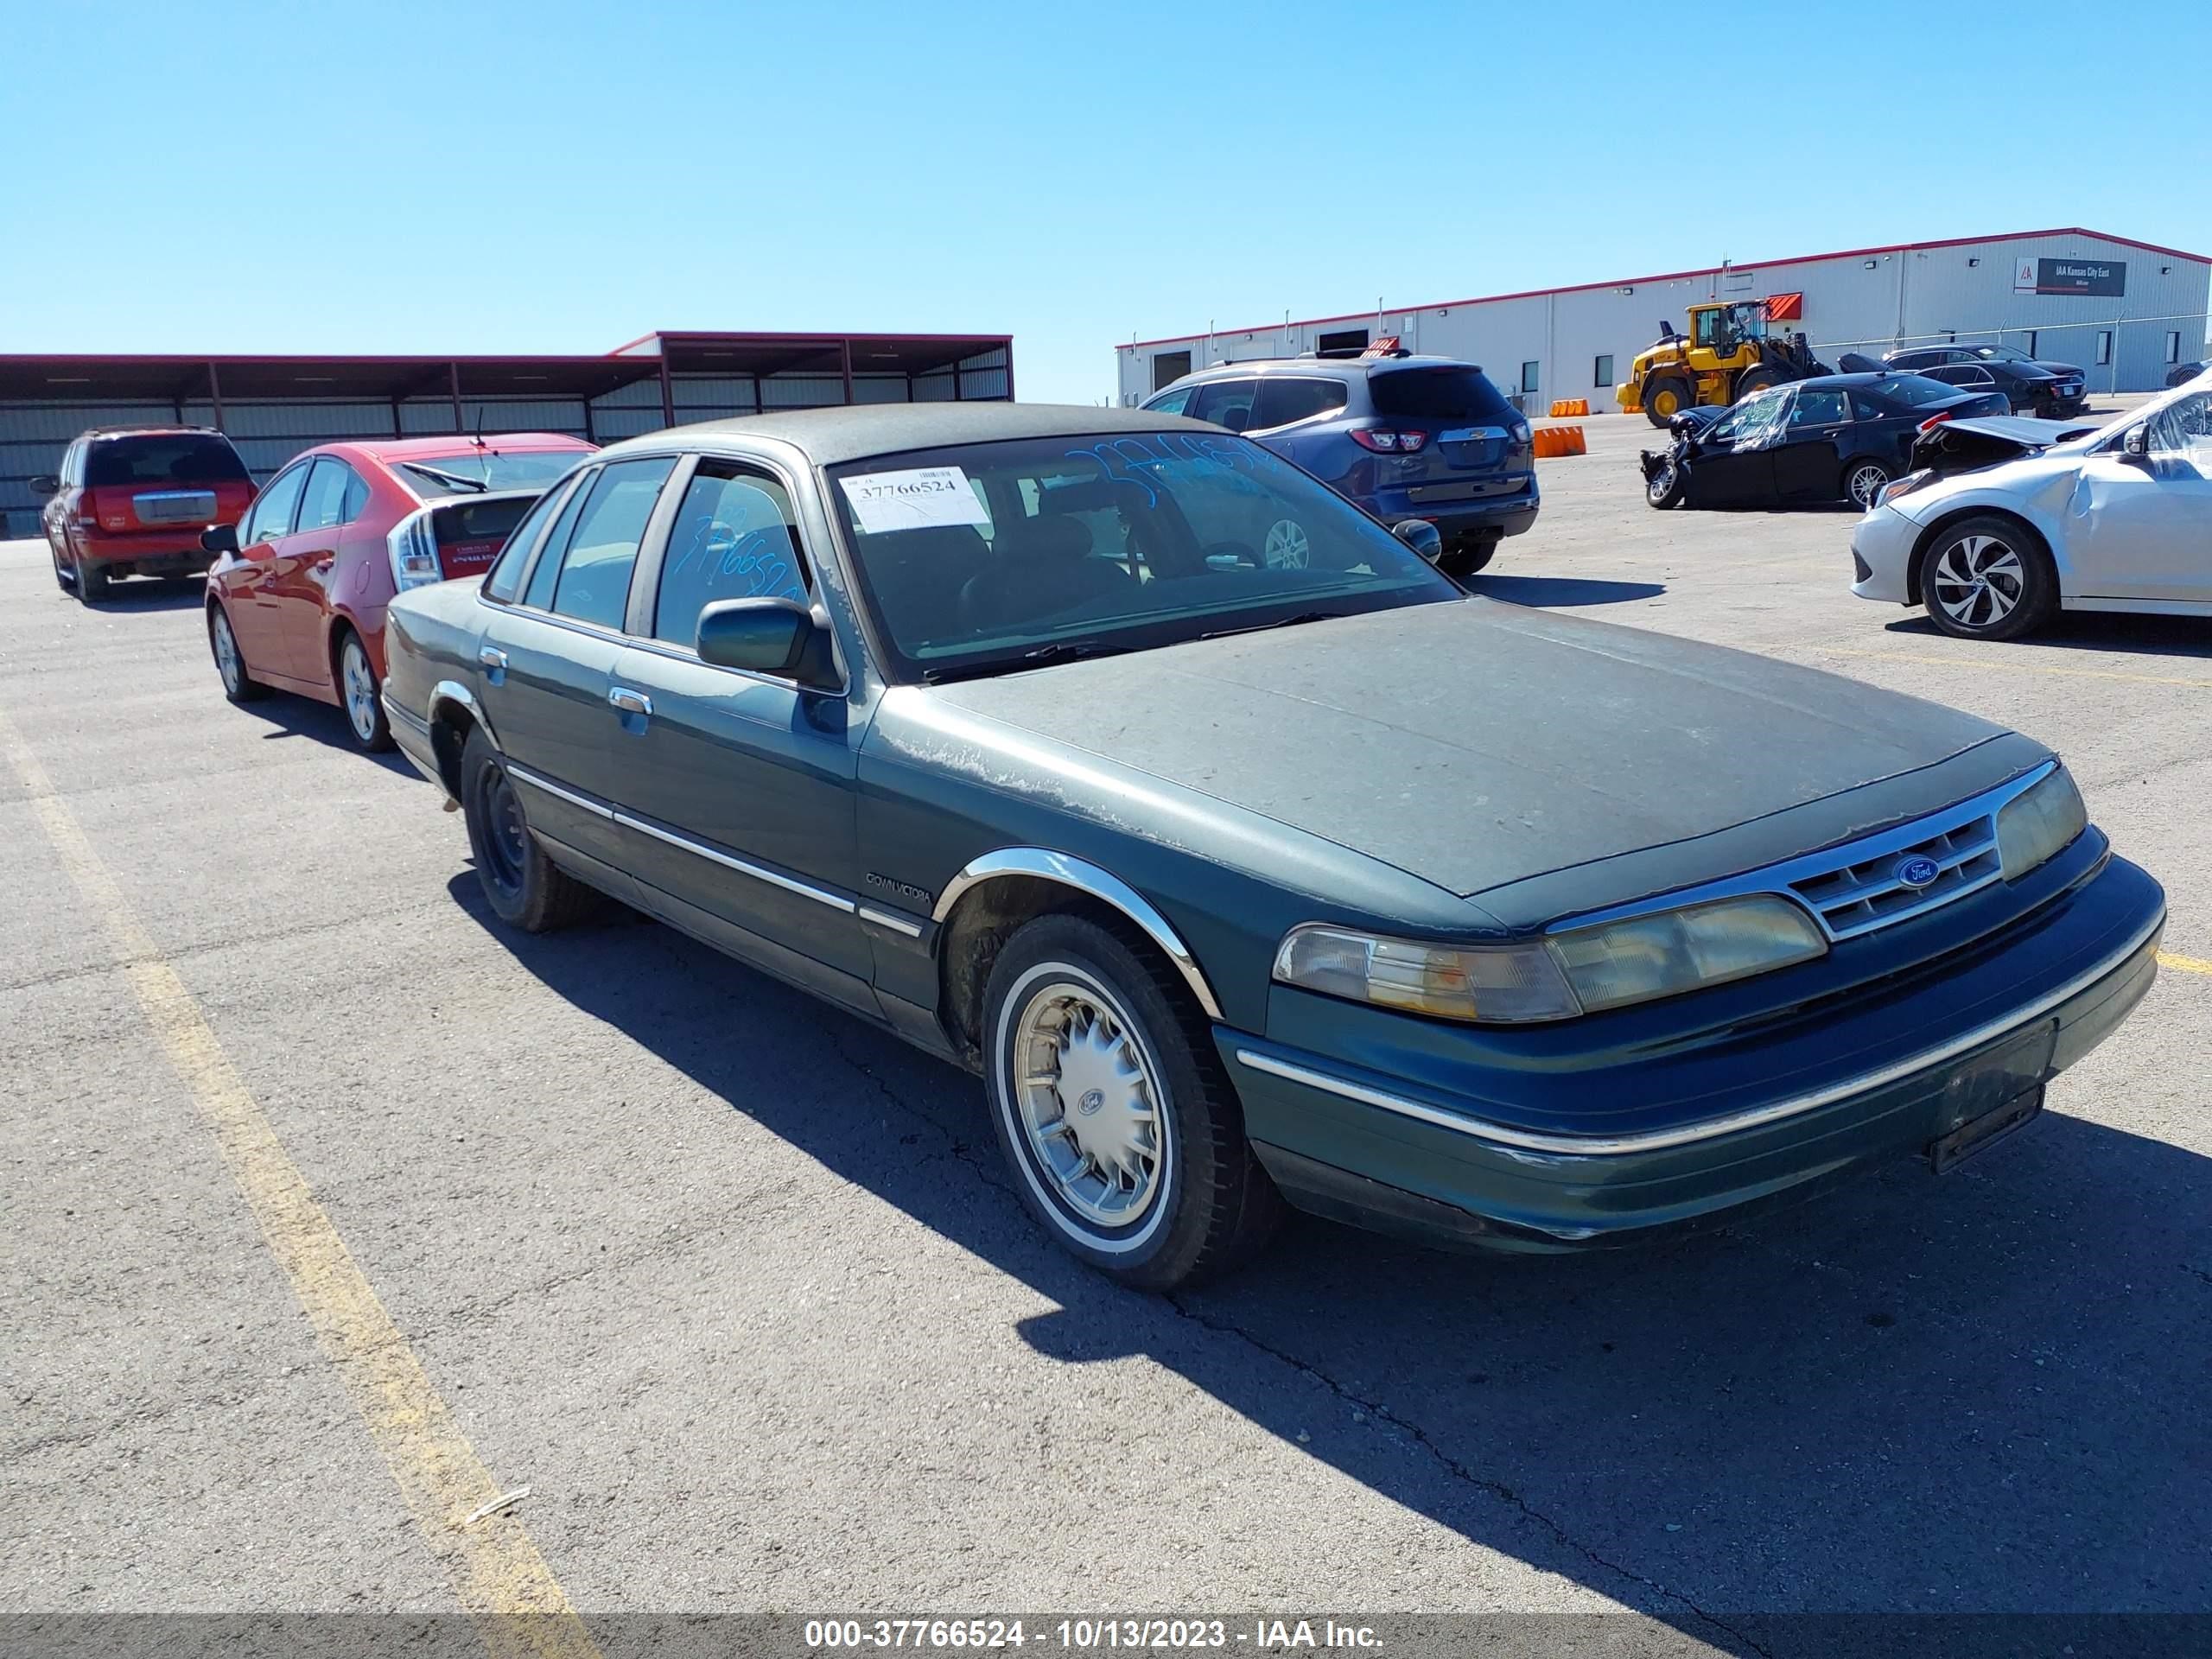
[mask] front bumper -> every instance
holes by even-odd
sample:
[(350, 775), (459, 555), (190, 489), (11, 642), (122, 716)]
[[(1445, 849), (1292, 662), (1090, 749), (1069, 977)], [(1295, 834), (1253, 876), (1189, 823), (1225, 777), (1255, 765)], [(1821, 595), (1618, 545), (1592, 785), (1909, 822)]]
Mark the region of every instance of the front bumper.
[(1852, 591), (1859, 598), (1902, 604), (1911, 604), (1910, 562), (1923, 527), (1893, 506), (1877, 506), (1862, 516), (1853, 531), (1851, 546), (1855, 563)]
[[(1632, 1044), (1566, 1065), (1506, 1076), (1451, 1058), (1433, 1041), (1398, 1050), (1395, 1072), (1220, 1027), (1217, 1044), (1236, 1085), (1255, 1149), (1290, 1201), (1327, 1216), (1428, 1239), (1506, 1250), (1554, 1251), (1635, 1242), (1656, 1229), (1689, 1224), (1812, 1190), (1861, 1169), (1923, 1150), (1965, 1116), (1954, 1082), (1976, 1060), (2048, 1030), (2055, 1038), (2046, 1077), (2073, 1065), (2118, 1027), (2154, 979), (2164, 897), (2155, 880), (2126, 861), (2106, 858), (2093, 874), (2022, 921), (1916, 976), (1900, 976), (1796, 1020), (1732, 1033), (1710, 1046), (1655, 1059)], [(1404, 1019), (1361, 1008), (1334, 1022), (1340, 1033), (1360, 1022)], [(1369, 1060), (1382, 1058), (1387, 1040), (1343, 1043)]]

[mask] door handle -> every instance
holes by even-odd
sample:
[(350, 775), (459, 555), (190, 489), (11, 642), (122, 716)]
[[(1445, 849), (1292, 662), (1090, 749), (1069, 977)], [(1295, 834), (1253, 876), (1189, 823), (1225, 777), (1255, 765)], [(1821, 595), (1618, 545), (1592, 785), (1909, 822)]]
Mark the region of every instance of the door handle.
[(480, 665), (494, 671), (503, 670), (508, 665), (507, 653), (495, 647), (486, 645), (480, 647), (478, 657)]
[(652, 709), (651, 698), (645, 694), (620, 686), (613, 686), (608, 691), (608, 702), (615, 709), (626, 713), (650, 718)]

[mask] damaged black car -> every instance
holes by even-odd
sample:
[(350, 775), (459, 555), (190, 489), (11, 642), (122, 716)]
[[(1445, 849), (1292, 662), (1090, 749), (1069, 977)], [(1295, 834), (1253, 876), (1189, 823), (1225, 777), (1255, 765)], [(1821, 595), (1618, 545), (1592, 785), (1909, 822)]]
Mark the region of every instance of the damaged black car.
[(1871, 508), (1884, 486), (1910, 470), (1913, 442), (1927, 428), (1957, 417), (2007, 414), (2010, 407), (2000, 393), (1970, 393), (1916, 374), (1856, 373), (1820, 377), (1761, 391), (1727, 408), (1697, 408), (1683, 411), (1669, 423), (1670, 442), (1664, 450), (1641, 453), (1648, 503), (1652, 506), (1787, 508), (1843, 504)]

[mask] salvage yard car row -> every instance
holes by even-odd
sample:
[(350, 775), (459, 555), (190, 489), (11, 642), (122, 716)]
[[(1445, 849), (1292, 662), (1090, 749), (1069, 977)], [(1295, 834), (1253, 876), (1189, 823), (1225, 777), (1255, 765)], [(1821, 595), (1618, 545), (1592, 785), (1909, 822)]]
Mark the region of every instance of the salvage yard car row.
[[(348, 458), (355, 476), (428, 469), (479, 486), (385, 523), (363, 506), (353, 542), (383, 543), (373, 689), (390, 736), (462, 811), (483, 895), (508, 925), (537, 932), (619, 900), (977, 1073), (1018, 1192), (1065, 1249), (1124, 1283), (1165, 1289), (1228, 1268), (1261, 1247), (1284, 1205), (1440, 1241), (1525, 1253), (1628, 1243), (1916, 1153), (1944, 1171), (2031, 1120), (2049, 1081), (2111, 1033), (2149, 988), (2165, 912), (2158, 883), (2112, 851), (2056, 755), (2000, 727), (1763, 658), (1474, 598), (1437, 570), (1437, 531), (1409, 513), (1389, 528), (1264, 441), (1166, 412), (939, 404), (816, 410), (702, 424), (545, 459), (550, 488), (512, 496), (512, 533), (480, 580), (448, 555), (493, 536), (448, 513), (498, 492), (482, 448)], [(214, 532), (208, 627), (226, 691), (282, 683), (351, 706), (346, 657), (310, 660), (353, 616), (324, 617), (299, 675), (255, 668), (233, 620), (254, 589), (236, 564), (297, 536), (322, 457), (307, 461), (295, 498)], [(2108, 440), (2154, 481), (2198, 416), (2173, 395)], [(2057, 457), (2066, 444), (1965, 479), (1916, 483), (1903, 501)]]

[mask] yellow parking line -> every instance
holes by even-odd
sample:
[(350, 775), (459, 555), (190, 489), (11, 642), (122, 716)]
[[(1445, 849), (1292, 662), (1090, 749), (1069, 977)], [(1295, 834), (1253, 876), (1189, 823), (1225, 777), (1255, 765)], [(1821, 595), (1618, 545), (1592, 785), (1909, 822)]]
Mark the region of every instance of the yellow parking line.
[(2113, 671), (2069, 668), (2023, 662), (1999, 656), (1950, 657), (1809, 645), (1805, 649), (1829, 655), (1951, 667), (2032, 672), (2055, 677), (2082, 677), (2212, 690), (2212, 678), (2146, 675)]
[(458, 1595), (493, 1659), (598, 1659), (595, 1645), (524, 1527), (512, 1514), (491, 1513), (470, 1525), (467, 1519), (503, 1496), (235, 1068), (181, 977), (163, 959), (32, 749), (0, 710), (0, 746), (29, 793), (29, 803), (67, 874), (105, 927), (150, 1028), (213, 1133), (227, 1166), (420, 1528), (451, 1575)]
[(2212, 976), (2212, 962), (2161, 951), (2158, 956), (2158, 963), (2164, 968), (2199, 975)]

